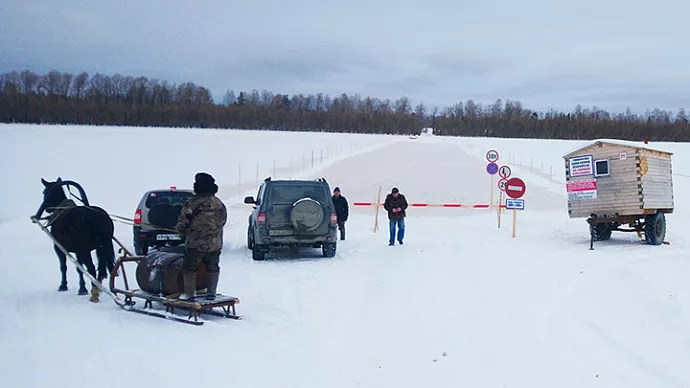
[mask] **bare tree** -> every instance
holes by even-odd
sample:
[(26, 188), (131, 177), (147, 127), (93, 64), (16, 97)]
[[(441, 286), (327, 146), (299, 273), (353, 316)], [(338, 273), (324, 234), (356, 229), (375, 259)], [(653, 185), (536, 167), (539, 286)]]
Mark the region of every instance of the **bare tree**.
[(411, 108), (411, 104), (409, 98), (407, 97), (402, 97), (396, 101), (395, 104), (395, 109), (396, 113), (402, 114), (406, 114), (410, 113)]
[(415, 108), (415, 114), (420, 120), (424, 118), (426, 114), (427, 110), (424, 104), (420, 102)]
[(36, 93), (36, 89), (38, 85), (39, 80), (39, 76), (32, 72), (26, 70), (21, 72), (19, 76), (20, 83), (21, 87), (20, 89), (22, 94), (28, 95)]
[(87, 72), (82, 72), (75, 77), (73, 81), (72, 92), (73, 92), (73, 96), (77, 98), (77, 99), (81, 99), (84, 94), (85, 89), (88, 81), (89, 76)]
[(228, 106), (229, 106), (233, 105), (236, 101), (236, 99), (235, 94), (233, 90), (228, 89), (225, 94), (223, 98), (223, 105)]
[(272, 101), (274, 96), (272, 92), (265, 89), (261, 91), (261, 105), (268, 106), (270, 105)]

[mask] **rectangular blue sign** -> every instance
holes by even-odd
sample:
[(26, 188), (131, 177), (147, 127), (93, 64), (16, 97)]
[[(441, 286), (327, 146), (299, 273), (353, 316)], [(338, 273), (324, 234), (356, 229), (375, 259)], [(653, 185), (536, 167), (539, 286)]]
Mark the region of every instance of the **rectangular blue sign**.
[(506, 209), (524, 210), (524, 200), (522, 199), (506, 199)]

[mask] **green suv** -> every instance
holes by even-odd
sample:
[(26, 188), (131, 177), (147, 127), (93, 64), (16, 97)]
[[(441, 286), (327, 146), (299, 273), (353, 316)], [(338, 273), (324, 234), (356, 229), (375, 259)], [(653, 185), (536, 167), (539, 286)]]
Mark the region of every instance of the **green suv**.
[(254, 209), (249, 217), (247, 240), (248, 249), (252, 250), (253, 260), (264, 260), (266, 254), (273, 247), (289, 247), (296, 251), (302, 247), (321, 248), (325, 257), (334, 257), (336, 253), (337, 219), (328, 183), (322, 178), (314, 181), (302, 180), (272, 180), (268, 177), (260, 186), (256, 199), (250, 196), (245, 198), (244, 203), (254, 205)]

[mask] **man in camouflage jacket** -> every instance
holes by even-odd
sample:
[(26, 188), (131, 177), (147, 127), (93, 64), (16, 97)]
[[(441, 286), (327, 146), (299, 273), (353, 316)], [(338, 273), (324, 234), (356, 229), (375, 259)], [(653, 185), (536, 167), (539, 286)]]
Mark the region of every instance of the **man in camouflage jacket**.
[(199, 263), (203, 262), (206, 268), (207, 280), (207, 299), (215, 299), (219, 275), (219, 260), (223, 242), (223, 231), (227, 218), (227, 209), (220, 199), (215, 196), (218, 190), (215, 180), (211, 175), (202, 172), (195, 175), (194, 189), (195, 195), (186, 202), (181, 211), (175, 228), (185, 239), (185, 248), (184, 261), (182, 269), (185, 293), (179, 299), (186, 300), (194, 298), (196, 290), (196, 274)]

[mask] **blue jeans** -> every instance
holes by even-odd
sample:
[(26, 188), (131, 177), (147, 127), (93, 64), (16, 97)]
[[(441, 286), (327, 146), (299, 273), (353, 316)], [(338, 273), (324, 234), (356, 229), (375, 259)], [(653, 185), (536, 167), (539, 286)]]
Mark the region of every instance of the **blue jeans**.
[(389, 234), (390, 232), (389, 243), (394, 245), (396, 233), (396, 225), (398, 229), (397, 240), (402, 243), (404, 237), (405, 231), (405, 227), (404, 218), (399, 219), (393, 219), (389, 220)]

